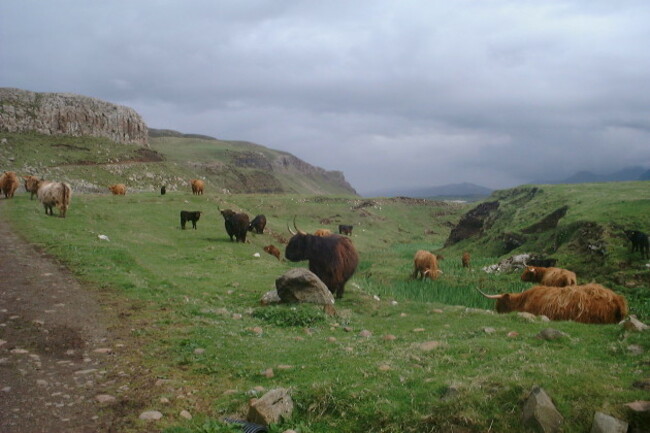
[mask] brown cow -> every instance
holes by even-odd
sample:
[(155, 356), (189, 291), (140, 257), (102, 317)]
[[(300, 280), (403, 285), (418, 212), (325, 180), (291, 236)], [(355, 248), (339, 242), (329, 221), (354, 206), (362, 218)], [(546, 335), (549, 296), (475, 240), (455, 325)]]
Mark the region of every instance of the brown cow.
[(13, 198), (14, 194), (16, 190), (19, 186), (19, 181), (17, 176), (15, 172), (11, 171), (5, 171), (0, 177), (0, 190), (4, 194), (5, 198)]
[(264, 251), (274, 256), (280, 261), (281, 259), (281, 253), (279, 249), (275, 246), (271, 244), (264, 247), (263, 248)]
[(67, 183), (59, 182), (46, 181), (40, 180), (37, 194), (39, 201), (43, 204), (47, 215), (53, 215), (53, 208), (54, 206), (58, 207), (60, 217), (65, 218), (67, 210), (70, 204), (72, 192), (71, 188)]
[(126, 186), (123, 184), (115, 184), (108, 187), (108, 188), (112, 193), (114, 195), (125, 195), (126, 193)]
[(26, 176), (23, 176), (24, 181), (24, 185), (27, 192), (31, 193), (30, 200), (33, 200), (34, 196), (37, 194), (39, 179), (40, 178), (30, 175)]
[(314, 233), (315, 236), (323, 237), (332, 235), (332, 234), (331, 230), (327, 229), (317, 229)]
[(496, 299), (496, 312), (501, 313), (507, 313), (515, 311), (525, 312), (537, 315), (544, 315), (553, 320), (570, 320), (583, 323), (603, 324), (608, 323), (618, 323), (627, 315), (628, 311), (627, 301), (624, 297), (598, 284), (592, 283), (584, 285), (575, 285), (563, 287), (545, 286), (536, 286), (521, 293), (508, 293), (497, 295), (487, 295), (479, 290), (481, 294), (490, 299)]
[(470, 264), (471, 258), (471, 256), (469, 252), (463, 252), (461, 260), (463, 268), (471, 268), (471, 262)]
[(536, 282), (546, 286), (552, 286), (563, 287), (577, 284), (576, 274), (574, 272), (564, 269), (552, 267), (543, 267), (527, 266), (521, 276), (521, 280), (527, 282)]
[(191, 186), (193, 195), (203, 195), (204, 187), (204, 181), (199, 179), (193, 179), (189, 182), (191, 182)]
[(416, 279), (423, 279), (427, 277), (433, 280), (437, 279), (439, 275), (442, 271), (438, 269), (437, 258), (435, 254), (425, 250), (418, 250), (414, 257), (414, 271), (412, 277)]

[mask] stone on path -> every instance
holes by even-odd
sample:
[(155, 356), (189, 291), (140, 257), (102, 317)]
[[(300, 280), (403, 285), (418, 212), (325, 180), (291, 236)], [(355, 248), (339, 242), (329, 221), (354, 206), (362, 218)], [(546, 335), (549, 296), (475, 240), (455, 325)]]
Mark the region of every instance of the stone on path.
[(524, 405), (522, 416), (522, 421), (525, 426), (531, 427), (535, 430), (545, 433), (554, 433), (560, 431), (560, 427), (563, 422), (563, 417), (556, 409), (550, 398), (542, 388), (538, 386), (534, 386), (529, 395)]
[(591, 433), (626, 433), (628, 429), (628, 423), (624, 421), (619, 420), (613, 417), (600, 412), (595, 412), (594, 418), (590, 432)]
[(163, 417), (162, 413), (158, 411), (153, 410), (151, 411), (146, 411), (140, 414), (139, 419), (144, 420), (159, 420)]

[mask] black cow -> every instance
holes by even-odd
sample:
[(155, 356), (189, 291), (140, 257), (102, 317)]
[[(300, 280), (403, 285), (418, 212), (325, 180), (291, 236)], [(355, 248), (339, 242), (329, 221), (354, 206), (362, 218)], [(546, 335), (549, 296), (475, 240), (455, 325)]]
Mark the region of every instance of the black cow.
[(288, 229), (293, 235), (288, 244), (285, 251), (285, 257), (289, 260), (295, 262), (305, 260), (309, 260), (309, 270), (319, 277), (332, 293), (338, 298), (342, 298), (344, 293), (344, 285), (355, 272), (359, 261), (358, 254), (352, 242), (349, 238), (335, 234), (323, 237), (309, 234), (299, 230), (297, 234)]
[(201, 211), (182, 211), (180, 212), (180, 216), (181, 228), (184, 230), (186, 227), (186, 222), (191, 220), (193, 229), (196, 229), (196, 224), (200, 217), (201, 213)]
[(245, 243), (248, 227), (250, 223), (248, 214), (242, 213), (237, 213), (229, 209), (221, 211), (221, 213), (224, 218), (224, 220), (226, 231), (232, 242), (234, 237), (237, 242)]
[(641, 254), (642, 258), (649, 258), (650, 244), (648, 239), (648, 235), (640, 231), (634, 230), (627, 230), (624, 232), (627, 237), (632, 243), (632, 253), (638, 250)]
[(255, 217), (251, 222), (248, 227), (247, 230), (251, 232), (255, 231), (255, 233), (259, 234), (263, 234), (267, 221), (265, 215), (261, 214)]
[(166, 186), (162, 186), (160, 192), (161, 195), (165, 195), (166, 193)]
[(350, 236), (351, 236), (353, 227), (352, 225), (340, 225), (338, 226), (339, 232), (339, 234), (344, 234)]

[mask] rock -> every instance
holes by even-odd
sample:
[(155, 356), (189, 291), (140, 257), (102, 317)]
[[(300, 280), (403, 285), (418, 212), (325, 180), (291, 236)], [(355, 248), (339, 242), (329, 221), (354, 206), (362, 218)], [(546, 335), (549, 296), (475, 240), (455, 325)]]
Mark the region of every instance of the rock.
[(540, 339), (547, 340), (547, 341), (560, 339), (568, 336), (567, 334), (558, 330), (551, 328), (546, 328), (536, 335), (536, 338)]
[(159, 420), (163, 417), (162, 413), (158, 411), (153, 410), (151, 411), (146, 411), (142, 413), (139, 415), (139, 419), (144, 420)]
[(268, 368), (262, 372), (262, 375), (266, 377), (267, 378), (273, 378), (274, 376), (274, 371), (272, 368)]
[(626, 406), (635, 412), (650, 412), (650, 401), (636, 401), (634, 402), (625, 404), (625, 407)]
[(562, 415), (557, 411), (550, 398), (543, 389), (538, 386), (534, 386), (529, 395), (524, 405), (522, 416), (522, 423), (527, 426), (544, 433), (551, 433), (558, 432), (563, 421)]
[(288, 419), (292, 414), (294, 407), (293, 402), (289, 394), (287, 389), (282, 388), (278, 388), (270, 391), (260, 398), (255, 400), (250, 403), (247, 419), (250, 422), (265, 425), (277, 423), (282, 419)]
[(520, 334), (516, 331), (511, 331), (507, 333), (507, 337), (512, 338), (518, 337), (519, 335)]
[(372, 332), (368, 330), (362, 330), (359, 334), (360, 337), (368, 338), (372, 336)]
[(632, 386), (640, 389), (650, 391), (650, 378), (647, 378), (634, 382)]
[(644, 350), (642, 346), (638, 345), (629, 345), (627, 348), (628, 352), (629, 352), (633, 355), (640, 355), (644, 353)]
[(275, 282), (278, 295), (282, 302), (289, 303), (311, 303), (323, 305), (330, 305), (334, 304), (334, 299), (332, 294), (327, 287), (315, 274), (308, 270), (303, 268), (292, 268), (276, 280)]
[(436, 349), (440, 347), (441, 343), (437, 341), (427, 341), (429, 342), (424, 342), (422, 343), (418, 346), (421, 350), (426, 351), (431, 351)]
[(378, 367), (379, 371), (383, 371), (383, 372), (392, 370), (391, 369), (391, 367), (389, 365), (383, 364)]
[(282, 301), (278, 294), (277, 290), (272, 290), (264, 294), (260, 300), (260, 304), (263, 305), (268, 305), (280, 303)]
[(205, 353), (205, 349), (203, 348), (197, 348), (193, 350), (194, 354), (199, 355), (203, 354)]
[(517, 316), (531, 322), (533, 322), (537, 321), (537, 316), (531, 313), (527, 312), (519, 312), (518, 311)]
[(383, 339), (387, 341), (392, 341), (396, 340), (397, 337), (391, 334), (388, 334), (383, 336)]
[(491, 327), (487, 327), (483, 328), (483, 330), (486, 334), (492, 334), (496, 332), (496, 329)]
[(441, 397), (442, 400), (447, 400), (452, 399), (459, 395), (460, 391), (458, 387), (454, 385), (449, 385), (444, 391), (442, 396)]
[(106, 394), (100, 394), (96, 396), (95, 395), (95, 400), (96, 400), (100, 403), (104, 404), (105, 403), (111, 403), (117, 400), (116, 399), (114, 396), (113, 396)]
[(187, 410), (183, 410), (180, 412), (180, 416), (185, 419), (191, 420), (192, 419), (192, 415)]
[(591, 433), (626, 433), (628, 428), (628, 423), (615, 418), (600, 412), (595, 412), (594, 418), (590, 432)]
[(623, 327), (627, 330), (635, 332), (639, 332), (644, 331), (650, 328), (649, 326), (641, 322), (637, 319), (635, 315), (631, 315), (623, 321)]

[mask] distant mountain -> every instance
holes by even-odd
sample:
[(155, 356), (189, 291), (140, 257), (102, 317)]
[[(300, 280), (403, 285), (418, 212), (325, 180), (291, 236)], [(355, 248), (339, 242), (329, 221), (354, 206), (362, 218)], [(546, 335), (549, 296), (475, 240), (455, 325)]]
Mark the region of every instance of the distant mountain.
[(564, 179), (558, 180), (553, 180), (535, 181), (530, 183), (537, 184), (571, 184), (584, 183), (607, 182), (629, 181), (646, 180), (650, 180), (650, 170), (639, 166), (630, 166), (609, 174), (599, 174), (588, 171), (580, 171)]
[(490, 195), (493, 190), (489, 188), (470, 183), (460, 183), (456, 184), (450, 184), (438, 186), (428, 187), (398, 188), (379, 190), (370, 193), (364, 194), (365, 196), (380, 197), (396, 197), (400, 196), (416, 198), (450, 198), (470, 200), (476, 200)]

